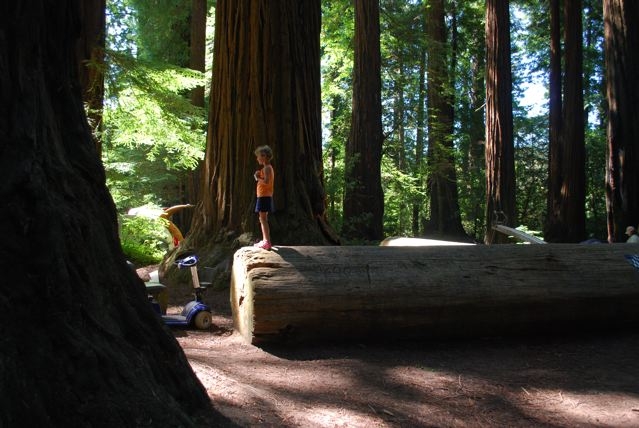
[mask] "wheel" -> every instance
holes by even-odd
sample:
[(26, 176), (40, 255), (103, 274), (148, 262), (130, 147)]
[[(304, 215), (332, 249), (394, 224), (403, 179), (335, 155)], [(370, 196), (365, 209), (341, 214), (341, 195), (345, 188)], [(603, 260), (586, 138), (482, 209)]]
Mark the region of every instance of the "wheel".
[(202, 311), (197, 314), (196, 315), (193, 322), (194, 322), (194, 326), (198, 329), (204, 330), (209, 328), (211, 326), (212, 320), (212, 316), (210, 312), (206, 311)]

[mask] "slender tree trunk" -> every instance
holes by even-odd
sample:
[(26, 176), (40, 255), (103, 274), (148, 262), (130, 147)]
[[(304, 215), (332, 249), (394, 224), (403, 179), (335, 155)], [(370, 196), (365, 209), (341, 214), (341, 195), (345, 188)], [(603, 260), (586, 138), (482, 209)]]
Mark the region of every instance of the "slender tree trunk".
[(639, 147), (639, 110), (636, 105), (639, 98), (639, 61), (635, 53), (639, 50), (639, 3), (634, 1), (612, 0), (604, 0), (606, 87), (608, 106), (608, 121), (607, 138), (608, 150), (606, 191), (607, 201), (608, 242), (619, 242), (624, 240), (625, 227), (629, 225), (637, 226), (639, 219)]
[(512, 90), (509, 5), (509, 0), (487, 0), (486, 5), (486, 145), (486, 217), (487, 227), (485, 239), (486, 244), (506, 242), (507, 237), (494, 231), (492, 227), (493, 222), (500, 221), (511, 227), (515, 226), (515, 188), (512, 101)]
[(562, 114), (561, 65), (561, 9), (559, 0), (550, 0), (550, 61), (549, 84), (549, 145), (547, 215), (544, 229), (544, 239), (550, 242), (556, 242), (560, 241), (561, 228), (560, 223), (561, 193), (562, 173), (561, 165), (562, 153), (562, 140), (561, 136)]
[(381, 75), (379, 9), (379, 0), (354, 0), (355, 14), (355, 47), (353, 77), (353, 102), (351, 132), (346, 148), (346, 187), (344, 199), (344, 225), (342, 231), (344, 236), (352, 239), (379, 240), (383, 239), (383, 223), (384, 203), (381, 182), (381, 158), (383, 141), (381, 115)]
[(485, 222), (485, 196), (486, 192), (485, 155), (485, 141), (484, 104), (486, 91), (485, 80), (485, 44), (479, 42), (473, 66), (473, 82), (471, 102), (470, 132), (469, 191), (470, 195), (481, 195), (481, 200), (477, 196), (473, 196), (473, 202), (471, 216), (474, 225), (472, 235), (475, 239), (483, 234)]
[[(424, 171), (424, 165), (425, 135), (424, 128), (426, 124), (425, 116), (426, 116), (425, 108), (426, 88), (426, 57), (427, 53), (425, 48), (420, 47), (419, 76), (419, 88), (417, 114), (417, 125), (415, 149), (415, 173), (418, 178), (420, 187), (423, 183)], [(419, 197), (413, 204), (412, 217), (412, 231), (414, 236), (419, 236), (421, 231), (421, 222), (422, 216), (421, 211), (424, 204), (423, 198)], [(427, 17), (425, 6), (424, 11), (421, 16), (423, 30), (425, 34)]]
[(584, 130), (585, 124), (583, 94), (583, 60), (582, 21), (582, 0), (564, 0), (565, 62), (565, 71), (563, 112), (561, 167), (563, 175), (561, 193), (561, 216), (562, 242), (579, 242), (585, 239), (585, 143)]
[(0, 356), (0, 427), (35, 426), (41, 427), (196, 426), (192, 418), (201, 410), (210, 409), (209, 399), (172, 334), (165, 328), (149, 304), (143, 283), (128, 267), (119, 242), (115, 207), (105, 184), (105, 174), (83, 108), (75, 45), (82, 24), (79, 0), (31, 1), (28, 8), (22, 2), (4, 2), (0, 8), (0, 164), (3, 178), (0, 194), (4, 209), (0, 213), (3, 240), (0, 249), (0, 337), (2, 342)]
[(455, 169), (454, 149), (452, 140), (453, 128), (453, 90), (449, 76), (454, 66), (448, 62), (447, 47), (447, 34), (445, 22), (445, 13), (443, 0), (430, 1), (428, 12), (427, 36), (429, 41), (428, 54), (428, 125), (429, 138), (428, 153), (429, 176), (428, 183), (430, 198), (430, 218), (425, 228), (425, 232), (438, 236), (461, 236), (465, 235), (461, 222), (457, 191), (457, 181)]
[(105, 18), (106, 0), (87, 0), (80, 2), (80, 11), (82, 23), (80, 39), (77, 44), (77, 49), (79, 61), (79, 78), (83, 93), (83, 98), (88, 110), (88, 118), (95, 144), (100, 155), (102, 150), (102, 124), (104, 93), (104, 62), (105, 40)]
[(261, 236), (255, 212), (255, 183), (253, 175), (258, 166), (254, 153), (255, 147), (266, 144), (274, 150), (275, 189), (274, 198), (276, 212), (268, 216), (274, 244), (319, 244), (337, 240), (325, 220), (325, 200), (321, 154), (321, 119), (319, 38), (320, 30), (320, 0), (303, 1), (289, 0), (254, 1), (250, 0), (218, 0), (216, 7), (216, 26), (213, 75), (210, 102), (209, 122), (201, 202), (196, 209), (191, 232), (186, 244), (198, 248), (211, 246), (215, 243), (230, 242), (242, 235), (244, 245)]

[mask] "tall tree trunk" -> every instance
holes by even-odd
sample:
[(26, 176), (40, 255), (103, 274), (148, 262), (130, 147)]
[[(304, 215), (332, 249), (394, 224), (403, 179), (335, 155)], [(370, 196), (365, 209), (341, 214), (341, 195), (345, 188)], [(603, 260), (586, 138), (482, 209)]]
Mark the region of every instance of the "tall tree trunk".
[(88, 119), (96, 147), (100, 155), (102, 150), (102, 124), (104, 93), (104, 66), (105, 44), (105, 18), (106, 0), (89, 0), (80, 2), (80, 19), (82, 20), (81, 35), (76, 46), (79, 60), (79, 78), (82, 89), (83, 98), (88, 110)]
[[(203, 72), (206, 70), (206, 38), (207, 16), (207, 0), (191, 0), (190, 31), (190, 51), (189, 68)], [(181, 181), (182, 195), (182, 203), (196, 203), (200, 197), (199, 192), (202, 179), (203, 162), (202, 160), (194, 170), (186, 172), (182, 175)], [(181, 227), (182, 232), (185, 234), (190, 231), (190, 226), (193, 220), (193, 210), (181, 210), (178, 214), (178, 223)], [(191, 103), (196, 106), (201, 107), (205, 106), (204, 86), (198, 86), (191, 91)]]
[(4, 208), (0, 213), (3, 243), (0, 249), (0, 336), (2, 343), (0, 355), (0, 378), (1, 426), (195, 426), (192, 416), (202, 409), (209, 409), (209, 399), (172, 334), (165, 328), (149, 304), (143, 283), (127, 266), (118, 237), (116, 210), (105, 184), (105, 175), (84, 113), (75, 46), (81, 23), (79, 0), (39, 1), (32, 1), (27, 8), (20, 2), (4, 2), (0, 8), (0, 167), (4, 177), (0, 193)]
[(486, 244), (506, 242), (507, 237), (491, 229), (494, 221), (501, 221), (512, 228), (515, 224), (515, 183), (513, 133), (511, 64), (509, 0), (486, 0), (486, 145), (485, 149), (486, 159), (486, 192), (487, 196), (486, 211), (486, 231), (485, 240)]
[(562, 114), (561, 65), (561, 9), (559, 0), (550, 0), (550, 60), (549, 83), (549, 145), (548, 178), (547, 213), (544, 229), (544, 239), (550, 242), (559, 242), (561, 233), (560, 218), (562, 171), (561, 167), (562, 151), (562, 140), (561, 136)]
[(381, 159), (383, 138), (382, 134), (381, 107), (381, 74), (379, 8), (379, 0), (354, 0), (355, 16), (355, 44), (353, 78), (353, 103), (351, 129), (345, 152), (346, 174), (345, 180), (347, 184), (344, 195), (343, 222), (342, 234), (347, 238), (370, 240), (381, 240), (383, 236), (383, 223), (384, 203), (381, 182)]
[(216, 25), (213, 74), (202, 195), (186, 245), (208, 247), (215, 243), (230, 242), (241, 235), (257, 238), (260, 233), (255, 212), (255, 182), (252, 175), (257, 168), (254, 151), (257, 146), (269, 144), (274, 152), (275, 188), (274, 197), (276, 212), (269, 216), (272, 237), (276, 244), (320, 244), (337, 240), (325, 220), (325, 200), (321, 154), (320, 56), (319, 47), (320, 21), (320, 1), (279, 0), (275, 1), (219, 0), (216, 6)]
[(430, 1), (428, 12), (427, 35), (429, 41), (428, 50), (428, 130), (429, 136), (428, 155), (429, 176), (428, 183), (430, 198), (430, 217), (425, 228), (425, 232), (438, 236), (461, 236), (465, 235), (461, 222), (461, 218), (458, 200), (453, 141), (453, 90), (449, 77), (453, 64), (449, 65), (447, 51), (447, 34), (445, 22), (445, 13), (443, 0)]
[[(192, 0), (191, 4), (190, 27), (190, 68), (196, 70), (203, 72), (205, 71), (206, 49), (207, 4), (207, 0)], [(191, 91), (191, 103), (196, 106), (204, 107), (204, 86), (198, 86)]]
[[(425, 109), (426, 95), (426, 57), (427, 53), (425, 47), (420, 47), (419, 74), (419, 88), (417, 112), (417, 125), (415, 151), (415, 172), (420, 187), (423, 183), (424, 171), (424, 166), (423, 162), (425, 147), (425, 134), (424, 130), (426, 123), (425, 117), (426, 115)], [(419, 197), (413, 204), (412, 215), (412, 232), (414, 236), (419, 236), (422, 215), (421, 211), (423, 204), (423, 198)], [(427, 12), (424, 6), (424, 11), (421, 15), (422, 27), (425, 34), (426, 29)]]
[(476, 196), (472, 197), (473, 203), (470, 217), (473, 222), (473, 227), (472, 236), (476, 239), (483, 234), (485, 222), (485, 211), (484, 207), (486, 202), (484, 195), (486, 194), (485, 165), (485, 142), (484, 105), (486, 91), (485, 80), (485, 44), (479, 42), (473, 64), (473, 82), (471, 98), (470, 134), (469, 189), (468, 193), (471, 195), (481, 195), (481, 199)]
[(629, 225), (637, 226), (639, 219), (639, 147), (639, 110), (636, 103), (639, 98), (639, 61), (636, 54), (639, 48), (639, 3), (634, 1), (612, 0), (604, 0), (606, 87), (608, 106), (608, 123), (607, 136), (608, 152), (606, 185), (608, 238), (608, 242), (619, 242), (624, 240), (625, 227)]
[(561, 168), (562, 172), (561, 203), (561, 220), (562, 242), (578, 242), (585, 239), (585, 145), (584, 129), (585, 125), (583, 95), (583, 60), (582, 23), (582, 0), (564, 0), (565, 67), (562, 138)]

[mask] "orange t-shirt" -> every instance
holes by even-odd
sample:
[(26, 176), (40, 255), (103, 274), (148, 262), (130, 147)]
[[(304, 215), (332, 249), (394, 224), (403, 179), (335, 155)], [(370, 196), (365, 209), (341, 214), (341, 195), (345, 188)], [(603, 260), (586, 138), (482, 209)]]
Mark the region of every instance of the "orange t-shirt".
[(258, 178), (264, 179), (264, 170), (269, 167), (271, 171), (270, 180), (267, 184), (262, 181), (258, 181), (257, 186), (257, 197), (266, 197), (273, 196), (274, 180), (274, 171), (271, 165), (265, 165), (262, 169), (258, 171)]

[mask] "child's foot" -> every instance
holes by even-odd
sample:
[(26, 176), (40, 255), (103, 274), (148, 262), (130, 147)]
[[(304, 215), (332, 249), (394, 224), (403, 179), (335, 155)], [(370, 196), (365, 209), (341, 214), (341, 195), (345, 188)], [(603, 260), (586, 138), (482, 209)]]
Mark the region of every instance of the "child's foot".
[(266, 241), (262, 240), (260, 241), (259, 241), (255, 243), (254, 242), (254, 247), (259, 247)]
[(256, 247), (267, 250), (270, 250), (272, 247), (271, 243), (268, 241), (261, 241), (260, 243), (256, 244)]

